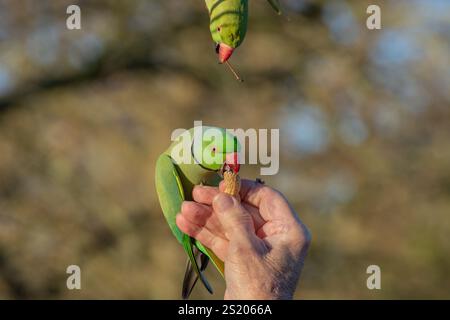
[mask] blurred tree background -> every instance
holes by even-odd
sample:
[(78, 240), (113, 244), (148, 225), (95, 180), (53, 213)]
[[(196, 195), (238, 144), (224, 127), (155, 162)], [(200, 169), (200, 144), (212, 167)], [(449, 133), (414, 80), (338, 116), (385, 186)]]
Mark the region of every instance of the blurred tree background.
[[(263, 180), (285, 193), (313, 234), (313, 243), (295, 298), (450, 298), (450, 2), (446, 0), (315, 0), (283, 0), (285, 15), (277, 16), (264, 1), (250, 0), (249, 33), (231, 60), (246, 80), (242, 85), (222, 66), (218, 65), (208, 28), (208, 16), (202, 0), (62, 1), (0, 0), (0, 298), (129, 298), (156, 299), (179, 298), (186, 255), (166, 227), (155, 193), (153, 175), (156, 157), (169, 145), (172, 129), (193, 127), (193, 121), (230, 128), (280, 128), (281, 164), (279, 173)], [(368, 4), (379, 4), (382, 10), (382, 30), (369, 31), (365, 26)], [(82, 29), (70, 31), (65, 27), (67, 5), (78, 4), (82, 11)], [(82, 269), (82, 290), (67, 290), (65, 268), (74, 263)], [(382, 290), (368, 291), (366, 268), (373, 263), (382, 267)], [(216, 291), (212, 298), (223, 298), (224, 282), (213, 269), (207, 273)], [(255, 179), (260, 167), (244, 165), (242, 176)], [(195, 298), (212, 297), (200, 286), (192, 293)]]

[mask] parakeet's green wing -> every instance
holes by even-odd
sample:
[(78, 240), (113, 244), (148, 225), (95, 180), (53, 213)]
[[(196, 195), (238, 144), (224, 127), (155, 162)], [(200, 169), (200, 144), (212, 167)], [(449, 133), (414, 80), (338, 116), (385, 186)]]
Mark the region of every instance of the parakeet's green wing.
[(196, 258), (194, 254), (193, 247), (195, 243), (194, 239), (181, 232), (176, 225), (176, 216), (180, 211), (182, 203), (185, 198), (182, 185), (177, 171), (171, 159), (168, 155), (164, 154), (157, 159), (155, 177), (157, 194), (165, 217), (173, 234), (182, 245), (188, 255), (190, 261), (195, 272), (207, 289), (212, 292), (211, 287), (208, 282), (199, 269)]
[(185, 198), (182, 186), (181, 185), (180, 179), (175, 167), (171, 159), (168, 155), (164, 154), (157, 159), (155, 174), (156, 190), (163, 213), (172, 232), (181, 244), (183, 241), (183, 234), (176, 225), (176, 216), (180, 211), (181, 205)]

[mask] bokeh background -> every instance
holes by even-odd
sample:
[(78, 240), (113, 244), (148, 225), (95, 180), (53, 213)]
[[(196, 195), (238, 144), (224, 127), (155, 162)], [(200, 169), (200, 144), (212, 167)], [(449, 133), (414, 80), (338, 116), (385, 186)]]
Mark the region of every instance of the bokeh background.
[[(278, 175), (263, 177), (266, 182), (284, 192), (314, 235), (312, 245), (295, 298), (303, 299), (320, 298), (365, 299), (450, 298), (450, 0), (332, 0), (328, 1), (282, 0), (285, 14), (278, 17), (263, 0), (251, 0), (248, 38), (231, 59), (246, 81), (241, 85), (223, 66), (218, 65), (208, 28), (208, 15), (201, 0), (64, 1), (0, 0), (0, 298), (54, 298), (58, 299), (101, 298), (179, 299), (186, 255), (166, 227), (155, 193), (153, 170), (157, 156), (168, 146), (174, 128), (191, 128), (195, 119), (207, 124), (231, 128), (280, 128), (281, 166)], [(213, 269), (207, 274), (216, 292), (212, 297), (199, 285), (192, 297), (222, 299), (224, 283)], [(82, 11), (82, 30), (69, 31), (65, 26), (67, 5), (79, 4)], [(365, 27), (368, 4), (379, 4), (382, 9), (382, 30), (370, 31)], [(67, 290), (65, 268), (74, 263), (82, 269), (82, 290)], [(366, 268), (373, 263), (382, 267), (382, 290), (368, 290)], [(242, 175), (251, 179), (259, 175), (259, 166), (243, 166)]]

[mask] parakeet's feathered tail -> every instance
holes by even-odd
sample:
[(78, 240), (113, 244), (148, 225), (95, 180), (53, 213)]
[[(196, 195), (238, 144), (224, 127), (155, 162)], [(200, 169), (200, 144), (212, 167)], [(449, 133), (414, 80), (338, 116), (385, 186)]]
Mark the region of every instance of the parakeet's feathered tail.
[[(196, 240), (184, 234), (183, 243), (184, 248), (188, 255), (188, 262), (185, 277), (183, 282), (182, 293), (182, 298), (186, 300), (189, 296), (199, 277), (207, 290), (208, 290), (212, 295), (213, 291), (209, 283), (203, 274), (203, 272), (206, 267), (208, 263), (209, 258), (204, 254), (198, 250), (194, 244)], [(197, 258), (200, 257), (200, 266), (199, 268)]]
[[(193, 289), (196, 284), (199, 277), (198, 276), (194, 269), (190, 259), (188, 257), (186, 268), (182, 289), (182, 299), (188, 299)], [(200, 261), (200, 272), (203, 272), (206, 268), (209, 262), (209, 258), (195, 247), (193, 248), (194, 257), (198, 263), (198, 258)]]

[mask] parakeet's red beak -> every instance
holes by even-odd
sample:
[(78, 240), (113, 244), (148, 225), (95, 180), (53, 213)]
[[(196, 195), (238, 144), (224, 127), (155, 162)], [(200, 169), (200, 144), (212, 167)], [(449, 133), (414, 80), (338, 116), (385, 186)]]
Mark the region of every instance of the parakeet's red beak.
[(234, 50), (235, 49), (223, 43), (219, 43), (217, 52), (218, 50), (219, 59), (220, 63), (225, 63), (231, 56)]
[(238, 173), (240, 169), (240, 166), (238, 158), (238, 153), (236, 152), (232, 153), (230, 153), (226, 154), (226, 157), (224, 165), (224, 169), (225, 171), (229, 170), (235, 173)]

